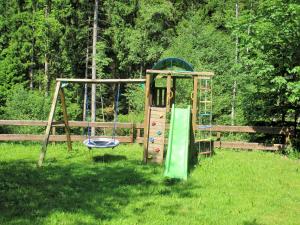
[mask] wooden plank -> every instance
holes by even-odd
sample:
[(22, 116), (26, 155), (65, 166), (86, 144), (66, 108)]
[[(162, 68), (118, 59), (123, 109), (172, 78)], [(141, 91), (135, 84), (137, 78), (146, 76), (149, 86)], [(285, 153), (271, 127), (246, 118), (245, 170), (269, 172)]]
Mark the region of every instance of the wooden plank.
[[(238, 126), (214, 125), (209, 129), (214, 132), (224, 132), (247, 133), (258, 133), (275, 134), (286, 135), (293, 131), (288, 127), (282, 127), (260, 126)], [(48, 122), (46, 121), (24, 120), (0, 120), (0, 126), (47, 126)], [(113, 128), (114, 124), (113, 122), (96, 122), (76, 121), (69, 121), (69, 127), (88, 127), (88, 124), (90, 127), (103, 128)], [(132, 123), (117, 123), (117, 128), (131, 128)], [(63, 127), (64, 125), (63, 121), (53, 121), (51, 126), (59, 127)], [(138, 129), (144, 129), (144, 123), (138, 123), (134, 125)], [(197, 127), (199, 130), (208, 130), (203, 128), (199, 128), (198, 128), (198, 124)], [(169, 129), (169, 124), (166, 124), (166, 129)], [(162, 110), (166, 110), (163, 107)]]
[(0, 126), (7, 126), (5, 125), (10, 126), (47, 126), (47, 121), (43, 121), (27, 120), (0, 120)]
[(171, 94), (172, 96), (171, 91), (171, 84), (172, 80), (170, 75), (168, 75), (167, 80), (167, 90), (166, 94), (167, 98), (166, 103), (166, 112), (170, 112), (171, 106), (171, 98), (172, 98)]
[[(154, 111), (158, 109), (154, 107), (150, 107), (150, 121), (148, 134), (148, 138), (154, 138), (154, 143), (148, 141), (148, 157), (150, 153), (151, 154), (152, 158), (148, 160), (156, 163), (161, 163), (163, 162), (164, 144), (165, 139), (164, 138), (165, 127), (166, 117), (166, 109), (164, 108), (163, 107), (164, 111), (161, 111), (161, 108), (159, 108), (159, 111)], [(163, 116), (161, 117), (163, 118), (152, 118), (153, 116), (157, 116), (158, 114)], [(161, 131), (161, 135), (157, 135), (157, 131)], [(154, 121), (156, 124), (155, 126), (151, 126)], [(161, 151), (156, 152), (156, 148), (157, 148)], [(154, 156), (156, 157), (154, 159), (153, 155)]]
[(91, 84), (100, 83), (105, 83), (109, 84), (114, 83), (144, 83), (147, 81), (144, 79), (74, 79), (60, 78), (55, 79), (60, 82), (71, 83), (93, 83)]
[[(69, 127), (89, 127), (87, 126), (98, 128), (113, 128), (114, 126), (114, 122), (97, 122), (77, 121), (69, 121)], [(18, 120), (0, 120), (0, 125), (15, 126), (47, 126), (47, 121), (36, 121), (24, 120), (26, 121)], [(116, 123), (117, 128), (130, 128), (132, 127), (132, 123)], [(62, 127), (64, 126), (64, 122), (62, 121), (52, 121), (52, 126), (58, 127)]]
[(274, 151), (278, 151), (284, 149), (285, 146), (282, 144), (278, 144), (268, 145), (260, 143), (256, 143), (240, 142), (227, 142), (221, 141), (223, 142), (214, 142), (214, 147), (219, 148), (223, 148), (238, 149), (257, 150)]
[[(213, 125), (210, 129), (211, 131), (218, 132), (227, 132), (246, 133), (257, 133), (276, 134), (286, 134), (291, 130), (287, 127), (275, 127), (257, 126), (227, 126), (217, 125)], [(205, 130), (204, 128), (198, 127), (201, 125), (197, 125), (198, 130)]]
[[(53, 127), (52, 125), (52, 135), (56, 135), (56, 127)], [(55, 145), (55, 142), (54, 143)]]
[[(23, 120), (0, 120), (0, 126), (47, 126), (47, 121), (24, 120)], [(101, 128), (113, 128), (114, 126), (114, 122), (96, 122), (78, 121), (69, 121), (69, 127), (88, 127), (88, 124), (90, 127)], [(117, 128), (131, 128), (132, 124), (133, 123), (116, 123)], [(64, 126), (64, 122), (62, 121), (52, 121), (52, 126), (58, 127), (62, 127)]]
[(135, 142), (140, 144), (144, 143), (144, 137), (136, 137)]
[(165, 113), (166, 109), (163, 107), (151, 107), (151, 109), (152, 111), (160, 113), (161, 112)]
[(144, 123), (136, 123), (135, 126), (136, 128), (143, 129), (144, 127)]
[(198, 81), (196, 77), (194, 77), (193, 84), (193, 91), (192, 102), (193, 100), (192, 109), (192, 125), (194, 130), (195, 130), (197, 121), (196, 122), (197, 118), (197, 101), (198, 95), (197, 97), (198, 91)]
[[(0, 134), (0, 141), (40, 141), (44, 140), (44, 135), (21, 134)], [(49, 137), (49, 141), (65, 142), (68, 140), (67, 139), (66, 135), (50, 135)], [(130, 137), (132, 136), (116, 136), (115, 138), (121, 142), (124, 143), (131, 143), (132, 138)], [(71, 138), (72, 142), (79, 141), (83, 141), (87, 139), (88, 137), (81, 135), (71, 135)], [(95, 138), (111, 138), (111, 136), (95, 136)]]
[(57, 83), (56, 81), (56, 86), (54, 94), (50, 111), (48, 119), (47, 126), (45, 133), (43, 142), (39, 158), (38, 163), (38, 167), (42, 166), (42, 164), (45, 158), (46, 154), (49, 137), (51, 129), (52, 123), (54, 116), (57, 103), (58, 97), (59, 92), (61, 87), (61, 83), (59, 80)]
[(67, 110), (65, 100), (64, 90), (61, 88), (59, 92), (60, 94), (61, 101), (63, 114), (65, 130), (66, 135), (67, 139), (68, 152), (72, 150), (72, 146), (71, 142), (70, 133), (69, 122)]
[(204, 76), (200, 76), (202, 77), (197, 77), (197, 79), (204, 80), (210, 80), (211, 78), (212, 77)]
[(130, 135), (131, 141), (130, 143), (134, 143), (134, 131), (135, 127), (133, 123), (132, 124), (130, 131)]
[(145, 94), (145, 98), (144, 115), (144, 151), (144, 155), (143, 159), (144, 163), (147, 163), (148, 155), (148, 129), (149, 125), (150, 105), (150, 82), (151, 82), (150, 78), (151, 78), (149, 74), (146, 74)]
[(202, 76), (200, 75), (207, 76), (212, 76), (215, 74), (212, 72), (199, 72), (183, 71), (179, 71), (163, 70), (155, 70), (150, 69), (146, 70), (146, 73), (157, 74), (169, 74), (176, 75), (174, 74), (190, 75), (195, 75)]

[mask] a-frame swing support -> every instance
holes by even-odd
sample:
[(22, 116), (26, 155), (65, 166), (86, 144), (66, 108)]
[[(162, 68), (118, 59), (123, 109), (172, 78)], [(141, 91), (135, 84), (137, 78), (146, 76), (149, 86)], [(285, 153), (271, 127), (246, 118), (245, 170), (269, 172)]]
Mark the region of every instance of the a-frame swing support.
[(54, 117), (58, 99), (60, 95), (60, 97), (62, 106), (63, 116), (67, 141), (68, 150), (70, 151), (72, 150), (72, 146), (70, 132), (68, 115), (65, 100), (64, 89), (63, 91), (62, 84), (65, 83), (90, 83), (94, 84), (101, 83), (111, 84), (116, 83), (145, 83), (145, 79), (66, 79), (58, 78), (60, 79), (56, 79), (56, 85), (54, 94), (48, 119), (47, 125), (41, 150), (38, 162), (38, 167), (42, 166), (43, 163), (46, 155), (48, 143), (49, 143), (49, 139)]
[(61, 99), (61, 100), (64, 122), (66, 135), (67, 137), (67, 142), (68, 150), (70, 151), (72, 150), (72, 146), (70, 134), (70, 130), (69, 126), (67, 110), (65, 102), (65, 97), (64, 92), (61, 86), (61, 81), (57, 81), (53, 98), (51, 108), (48, 119), (47, 125), (40, 155), (38, 162), (38, 167), (42, 166), (44, 160), (46, 155), (47, 147), (52, 126), (56, 108), (56, 107), (59, 95)]

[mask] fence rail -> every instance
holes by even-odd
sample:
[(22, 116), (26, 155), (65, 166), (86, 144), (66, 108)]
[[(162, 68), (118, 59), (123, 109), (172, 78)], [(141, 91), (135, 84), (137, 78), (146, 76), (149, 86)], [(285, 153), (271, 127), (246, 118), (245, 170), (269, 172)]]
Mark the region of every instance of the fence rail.
[[(277, 151), (284, 149), (286, 143), (288, 143), (293, 130), (288, 127), (253, 126), (231, 126), (215, 125), (210, 128), (213, 133), (216, 134), (216, 139), (213, 144), (215, 148), (248, 149), (256, 150)], [(222, 141), (222, 133), (229, 133), (227, 132), (236, 133), (261, 133), (275, 135), (279, 135), (283, 137), (285, 143), (273, 144), (255, 143), (236, 141)], [(143, 143), (143, 123), (116, 123), (117, 129), (129, 129), (129, 135), (125, 136), (119, 136), (115, 137), (121, 142), (126, 143)], [(0, 134), (0, 141), (42, 141), (44, 136), (45, 135), (23, 134)], [(0, 126), (47, 126), (47, 121), (21, 120), (0, 120)], [(114, 128), (114, 122), (97, 122), (75, 121), (69, 121), (69, 127), (79, 127), (83, 128), (88, 126), (98, 128)], [(49, 141), (60, 142), (66, 141), (66, 135), (56, 135), (55, 127), (63, 127), (64, 125), (63, 121), (54, 121), (53, 125), (52, 134)], [(83, 141), (87, 137), (83, 135), (71, 135), (71, 141)], [(198, 126), (198, 130), (206, 129)], [(96, 136), (99, 137), (108, 137), (106, 136)], [(169, 127), (167, 124), (166, 126), (167, 130)]]

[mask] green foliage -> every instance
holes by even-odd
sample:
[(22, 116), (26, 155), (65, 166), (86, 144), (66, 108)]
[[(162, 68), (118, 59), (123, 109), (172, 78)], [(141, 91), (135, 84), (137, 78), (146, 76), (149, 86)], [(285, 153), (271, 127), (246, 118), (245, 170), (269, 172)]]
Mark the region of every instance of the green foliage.
[[(24, 120), (47, 120), (50, 108), (50, 98), (42, 94), (38, 91), (29, 91), (23, 88), (22, 85), (15, 85), (8, 93), (5, 107), (1, 107), (3, 112), (0, 119)], [(7, 132), (20, 133), (39, 133), (43, 132), (44, 128), (42, 127), (10, 127)]]
[[(233, 44), (228, 34), (219, 31), (211, 25), (204, 24), (200, 25), (198, 21), (202, 18), (201, 14), (197, 13), (195, 15), (187, 20), (182, 21), (178, 26), (178, 31), (177, 29), (178, 36), (174, 38), (170, 47), (170, 48), (165, 51), (162, 57), (168, 57), (173, 56), (183, 58), (194, 65), (196, 71), (215, 71), (215, 76), (213, 80), (214, 112), (214, 117), (217, 123), (228, 123), (230, 114), (232, 86), (233, 82), (233, 69), (234, 51)], [(178, 85), (176, 93), (176, 98), (182, 100), (184, 104), (188, 104), (190, 100), (190, 94), (192, 91), (192, 81), (178, 81)]]
[[(300, 98), (299, 45), (300, 29), (300, 6), (299, 1), (272, 0), (268, 1), (232, 0), (212, 0), (208, 1), (186, 0), (175, 1), (171, 0), (135, 0), (131, 1), (115, 0), (99, 1), (98, 37), (96, 61), (97, 61), (97, 77), (102, 78), (132, 78), (144, 75), (146, 69), (151, 68), (158, 59), (171, 56), (182, 58), (194, 65), (195, 69), (200, 71), (207, 70), (216, 72), (213, 81), (213, 118), (215, 123), (229, 124), (233, 99), (233, 83), (237, 81), (237, 93), (235, 103), (235, 123), (240, 125), (245, 124), (267, 124), (299, 126)], [(91, 55), (88, 59), (88, 68), (86, 68), (86, 53), (88, 48), (90, 56), (94, 2), (90, 1), (39, 0), (17, 1), (0, 0), (0, 116), (21, 119), (27, 117), (26, 113), (9, 115), (9, 111), (17, 113), (17, 109), (7, 105), (8, 100), (12, 101), (11, 90), (23, 88), (25, 93), (29, 89), (43, 97), (45, 93), (50, 95), (54, 81), (57, 77), (76, 78), (83, 78), (87, 69), (87, 76), (90, 77)], [(144, 96), (143, 90), (134, 85), (123, 88), (120, 102), (120, 113), (125, 114), (130, 113), (142, 116)], [(97, 115), (102, 121), (101, 106), (103, 102), (105, 119), (112, 120), (115, 87), (103, 85), (97, 89)], [(76, 85), (66, 88), (68, 110), (72, 119), (82, 119), (83, 104), (83, 86)], [(179, 108), (190, 104), (191, 83), (187, 81), (178, 81), (177, 86), (176, 98)], [(33, 96), (37, 109), (50, 106)], [(12, 95), (16, 97), (14, 107), (20, 104), (21, 96)], [(235, 13), (237, 2), (239, 10), (237, 19)], [(38, 118), (33, 111), (28, 117)]]
[(127, 103), (129, 106), (131, 111), (133, 112), (140, 113), (140, 112), (143, 113), (144, 111), (144, 86), (140, 85), (132, 84), (134, 85), (127, 85), (126, 92), (127, 93), (123, 94), (126, 98), (127, 99)]
[(3, 118), (9, 119), (26, 120), (46, 120), (49, 113), (50, 98), (45, 96), (38, 91), (29, 91), (25, 89), (20, 85), (15, 85), (9, 92), (6, 103), (5, 107), (3, 107), (4, 115), (3, 113)]
[(239, 35), (241, 42), (240, 54), (241, 58), (241, 64), (239, 72), (244, 78), (244, 88), (247, 90), (242, 94), (244, 111), (253, 111), (251, 114), (245, 115), (248, 121), (262, 120), (285, 123), (293, 118), (293, 114), (297, 119), (297, 112), (300, 108), (299, 101), (297, 101), (299, 93), (299, 61), (300, 55), (299, 56), (300, 21), (300, 5), (292, 1), (288, 3), (280, 0), (275, 0), (271, 1), (263, 1), (259, 3), (254, 11), (245, 12), (235, 27), (235, 33)]

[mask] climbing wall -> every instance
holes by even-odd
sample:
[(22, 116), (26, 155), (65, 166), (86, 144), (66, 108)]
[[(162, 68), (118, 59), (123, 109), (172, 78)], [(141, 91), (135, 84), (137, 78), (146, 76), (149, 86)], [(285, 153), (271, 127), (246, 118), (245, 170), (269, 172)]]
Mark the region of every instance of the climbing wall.
[(166, 108), (156, 107), (151, 107), (150, 110), (149, 130), (148, 137), (148, 161), (158, 163), (162, 163), (163, 161), (164, 146), (165, 140), (165, 134), (166, 112)]

